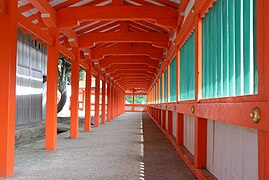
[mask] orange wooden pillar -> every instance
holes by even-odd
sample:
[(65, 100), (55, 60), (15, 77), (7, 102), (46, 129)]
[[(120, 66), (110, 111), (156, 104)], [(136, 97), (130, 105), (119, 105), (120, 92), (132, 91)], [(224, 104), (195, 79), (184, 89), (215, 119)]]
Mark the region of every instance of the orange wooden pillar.
[(90, 69), (86, 70), (86, 82), (85, 99), (85, 113), (84, 128), (84, 132), (90, 132), (91, 126), (91, 85), (92, 69), (92, 64), (90, 59), (89, 64), (89, 68)]
[(107, 85), (107, 121), (109, 122), (111, 119), (111, 86), (110, 79)]
[(162, 115), (162, 110), (160, 109), (158, 109), (158, 121), (159, 125), (161, 125)]
[(267, 131), (258, 130), (258, 178), (261, 180), (265, 180), (269, 179), (269, 132)]
[(161, 127), (165, 129), (166, 127), (166, 110), (162, 110), (162, 120)]
[(206, 168), (207, 146), (207, 119), (196, 117), (195, 118), (195, 149), (194, 162), (195, 168), (199, 169), (202, 168)]
[(104, 73), (104, 80), (102, 82), (102, 122), (101, 120), (102, 124), (104, 124), (106, 123), (106, 78), (105, 80), (106, 76)]
[(57, 29), (50, 29), (50, 33), (53, 37), (54, 38), (54, 42), (52, 46), (48, 46), (48, 50), (47, 75), (47, 92), (46, 113), (46, 126), (45, 149), (48, 150), (54, 150), (56, 149), (57, 139), (57, 100), (58, 78), (58, 68), (58, 64), (59, 42), (59, 33)]
[(172, 127), (173, 129), (172, 124), (172, 111), (168, 111), (168, 118), (167, 122), (168, 120), (168, 125), (167, 130), (168, 134), (170, 134), (171, 136), (172, 132)]
[(111, 82), (112, 83), (111, 86), (111, 103), (110, 101), (111, 108), (110, 115), (110, 119), (111, 121), (114, 117), (113, 118), (114, 108), (114, 87), (112, 81), (113, 83), (113, 79)]
[(79, 126), (78, 117), (78, 108), (79, 102), (78, 104), (79, 90), (79, 73), (80, 67), (79, 65), (80, 51), (79, 49), (75, 49), (76, 59), (77, 60), (72, 62), (71, 71), (71, 88), (72, 92), (71, 97), (71, 110), (70, 129), (70, 138), (77, 138), (78, 136), (78, 130)]
[[(134, 111), (134, 95), (132, 95), (132, 111)], [(153, 117), (155, 118), (154, 115)]]
[(96, 79), (95, 95), (95, 110), (94, 123), (94, 127), (99, 127), (100, 125), (100, 101), (99, 103), (100, 99), (100, 71), (98, 68), (98, 73)]
[[(0, 116), (0, 177), (7, 177), (12, 175), (14, 171), (14, 156), (15, 134), (15, 126), (16, 104), (16, 90), (15, 92), (16, 84), (16, 58), (17, 36), (17, 7), (18, 1), (8, 0), (5, 7), (3, 3), (0, 8), (0, 22), (2, 26), (0, 29), (0, 56), (1, 60), (0, 73), (1, 84), (0, 89), (0, 109), (1, 107)], [(2, 3), (6, 2), (7, 1), (2, 1)]]
[(183, 139), (184, 127), (184, 118), (183, 114), (179, 113), (177, 115), (177, 133), (176, 142), (178, 145), (182, 145), (183, 144), (183, 140), (185, 139)]

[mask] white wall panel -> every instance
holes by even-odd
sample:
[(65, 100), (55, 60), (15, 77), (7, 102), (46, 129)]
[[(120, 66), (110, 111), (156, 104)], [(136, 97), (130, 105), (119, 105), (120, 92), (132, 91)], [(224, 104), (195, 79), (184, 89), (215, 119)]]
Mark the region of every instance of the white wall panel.
[(194, 155), (194, 129), (195, 131), (194, 124), (195, 124), (194, 117), (192, 116), (184, 115), (184, 143), (183, 143), (186, 148)]
[(173, 135), (177, 138), (177, 122), (178, 124), (177, 119), (177, 113), (176, 112), (172, 112), (172, 131)]
[(208, 122), (207, 145), (207, 169), (219, 179), (222, 180), (230, 179), (247, 180), (253, 180), (258, 179), (258, 157), (257, 130), (225, 123), (217, 122), (209, 120)]

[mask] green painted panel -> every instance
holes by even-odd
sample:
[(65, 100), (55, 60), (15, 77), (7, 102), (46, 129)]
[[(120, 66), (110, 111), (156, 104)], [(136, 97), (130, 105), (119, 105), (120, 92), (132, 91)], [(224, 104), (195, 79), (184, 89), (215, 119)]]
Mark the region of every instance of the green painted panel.
[(176, 102), (176, 56), (171, 63), (170, 66), (170, 102)]
[(167, 76), (168, 73), (167, 72), (167, 69), (164, 73), (164, 102), (167, 102), (168, 101), (167, 97), (168, 93), (167, 88), (168, 88), (167, 79), (168, 81)]
[(162, 100), (162, 75), (160, 78), (160, 103), (164, 102)]
[(257, 93), (257, 82), (258, 80), (257, 75), (256, 40), (256, 33), (255, 29), (256, 25), (256, 13), (255, 0), (223, 0), (221, 1), (217, 1), (203, 20), (203, 28), (202, 32), (203, 38), (203, 68), (202, 66), (203, 74), (203, 93), (202, 91), (203, 98), (210, 98), (234, 96), (247, 95)]
[(191, 35), (184, 45), (180, 50), (180, 100), (191, 100), (195, 99), (195, 35), (193, 32)]

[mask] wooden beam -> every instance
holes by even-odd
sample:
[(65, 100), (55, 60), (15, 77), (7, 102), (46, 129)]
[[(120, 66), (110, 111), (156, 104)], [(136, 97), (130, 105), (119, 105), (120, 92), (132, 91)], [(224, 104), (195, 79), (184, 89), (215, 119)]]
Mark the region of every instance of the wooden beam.
[(107, 68), (111, 66), (113, 64), (145, 64), (151, 67), (157, 67), (159, 66), (159, 62), (154, 60), (149, 59), (151, 58), (146, 58), (142, 59), (134, 57), (123, 57), (119, 56), (121, 57), (107, 57), (99, 61), (99, 66), (103, 68)]
[(95, 48), (91, 50), (91, 58), (94, 60), (99, 60), (104, 58), (105, 56), (110, 55), (127, 55), (125, 56), (132, 55), (144, 55), (149, 56), (154, 59), (161, 60), (163, 56), (163, 49), (161, 49), (153, 47), (134, 47), (127, 46), (123, 47), (107, 47)]
[(105, 21), (110, 21), (117, 20), (121, 21), (136, 20), (147, 20), (154, 21), (158, 25), (162, 27), (169, 28), (175, 28), (177, 24), (177, 17), (178, 15), (176, 10), (172, 8), (167, 7), (151, 6), (101, 6), (97, 7), (85, 6), (80, 7), (64, 8), (59, 10), (57, 13), (58, 26), (61, 28), (76, 27), (80, 21), (98, 21), (96, 20)]
[(101, 43), (120, 42), (135, 42), (152, 43), (153, 45), (154, 46), (162, 48), (167, 48), (169, 39), (167, 35), (162, 33), (154, 32), (107, 32), (103, 33), (90, 33), (82, 34), (78, 39), (80, 48), (86, 48), (93, 47), (95, 43)]
[(60, 45), (59, 48), (60, 53), (64, 56), (71, 62), (75, 60), (76, 58), (75, 54), (71, 51), (67, 49), (67, 48), (62, 45)]
[(43, 0), (28, 0), (39, 12), (40, 10), (41, 16), (45, 24), (49, 27), (57, 27), (57, 25), (56, 10), (47, 2), (49, 1)]
[(21, 14), (18, 14), (18, 23), (19, 27), (20, 27), (27, 30), (29, 33), (37, 37), (48, 45), (52, 46), (51, 45), (53, 44), (53, 40), (52, 36), (51, 36), (40, 28), (40, 27), (34, 24), (29, 20)]

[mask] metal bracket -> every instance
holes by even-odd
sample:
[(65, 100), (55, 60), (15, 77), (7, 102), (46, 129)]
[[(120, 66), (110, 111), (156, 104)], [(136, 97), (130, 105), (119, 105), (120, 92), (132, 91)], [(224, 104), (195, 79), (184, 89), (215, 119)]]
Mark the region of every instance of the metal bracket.
[(193, 114), (195, 111), (195, 107), (193, 106), (192, 105), (190, 109)]
[(260, 108), (259, 107), (255, 107), (252, 109), (252, 113), (251, 111), (250, 115), (252, 122), (256, 123), (260, 123), (259, 122), (261, 118)]

